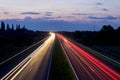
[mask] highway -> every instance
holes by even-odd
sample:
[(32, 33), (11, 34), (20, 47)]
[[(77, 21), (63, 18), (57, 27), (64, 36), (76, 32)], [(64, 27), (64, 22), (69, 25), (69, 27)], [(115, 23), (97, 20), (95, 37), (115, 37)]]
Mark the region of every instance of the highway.
[(22, 61), (9, 72), (4, 76), (0, 79), (3, 80), (46, 80), (49, 76), (49, 71), (50, 63), (52, 54), (51, 50), (52, 52), (52, 48), (54, 43), (55, 35), (54, 33), (50, 33), (50, 37), (40, 46), (33, 52)]
[(73, 67), (76, 74), (79, 80), (120, 80), (120, 73), (114, 70), (107, 65), (103, 62), (92, 55), (76, 45), (72, 42), (70, 41), (62, 35), (58, 34), (57, 35), (57, 36), (66, 53), (68, 57), (70, 62), (71, 62), (72, 67)]

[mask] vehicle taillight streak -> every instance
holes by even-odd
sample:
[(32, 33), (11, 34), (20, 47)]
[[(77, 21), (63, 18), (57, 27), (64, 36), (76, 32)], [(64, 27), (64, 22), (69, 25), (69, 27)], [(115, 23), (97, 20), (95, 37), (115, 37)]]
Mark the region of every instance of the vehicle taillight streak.
[(119, 73), (108, 66), (103, 62), (98, 59), (89, 53), (79, 47), (75, 44), (68, 40), (63, 36), (59, 34), (57, 34), (57, 36), (61, 42), (61, 43), (65, 50), (72, 64), (72, 65), (74, 68), (78, 77), (79, 77), (79, 79), (85, 80), (89, 79), (93, 80), (97, 79), (104, 80), (119, 80), (120, 78), (120, 73)]

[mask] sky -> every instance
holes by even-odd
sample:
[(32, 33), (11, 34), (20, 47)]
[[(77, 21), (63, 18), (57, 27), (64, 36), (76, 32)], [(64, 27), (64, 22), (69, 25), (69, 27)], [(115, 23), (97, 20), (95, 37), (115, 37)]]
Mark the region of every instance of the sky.
[(7, 23), (12, 24), (16, 24), (27, 25), (25, 26), (29, 29), (35, 30), (59, 31), (65, 31), (84, 30), (93, 30), (94, 26), (95, 26), (95, 30), (100, 30), (100, 29), (103, 25), (107, 25), (109, 24), (116, 28), (119, 26), (120, 26), (120, 0), (80, 0), (0, 0), (0, 21), (4, 21)]

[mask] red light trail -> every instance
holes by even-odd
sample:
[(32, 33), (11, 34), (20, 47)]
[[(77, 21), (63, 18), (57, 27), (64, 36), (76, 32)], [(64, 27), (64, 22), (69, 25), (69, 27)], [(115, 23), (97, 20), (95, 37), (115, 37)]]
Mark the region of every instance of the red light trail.
[(76, 73), (79, 78), (79, 79), (86, 80), (90, 79), (91, 80), (97, 80), (95, 79), (99, 80), (97, 79), (104, 80), (120, 80), (120, 73), (119, 73), (108, 66), (103, 62), (98, 59), (89, 53), (79, 47), (70, 41), (68, 40), (63, 36), (59, 34), (57, 34), (57, 36), (59, 39), (69, 58), (70, 62), (71, 60), (72, 65), (74, 68)]

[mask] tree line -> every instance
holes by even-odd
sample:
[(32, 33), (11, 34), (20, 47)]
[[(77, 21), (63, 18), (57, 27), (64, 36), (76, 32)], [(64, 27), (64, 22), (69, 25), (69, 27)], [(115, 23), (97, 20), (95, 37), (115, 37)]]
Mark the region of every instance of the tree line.
[[(21, 25), (20, 24), (16, 24), (16, 26), (14, 28), (14, 24), (11, 25), (11, 29), (9, 24), (5, 24), (2, 20), (0, 30), (1, 32), (8, 31), (21, 30), (19, 29), (24, 30), (22, 29), (26, 30), (27, 30), (25, 27), (24, 25), (21, 29)], [(16, 27), (16, 30), (15, 28)]]
[(11, 24), (13, 25), (5, 24), (2, 20), (0, 28), (0, 45), (9, 45), (10, 44), (19, 46), (23, 46), (30, 45), (39, 40), (43, 38), (44, 36), (45, 34), (46, 36), (46, 32), (39, 31), (35, 31), (29, 30), (24, 26), (19, 25), (21, 24), (15, 24), (17, 25)]
[(33, 34), (33, 31), (30, 31), (25, 28), (25, 26), (22, 27), (22, 29), (20, 25), (16, 25), (15, 28), (13, 24), (11, 26), (8, 24), (3, 23), (5, 22), (1, 22), (0, 33), (0, 44), (7, 44), (12, 43), (18, 45), (27, 45), (32, 43), (34, 41), (32, 39), (33, 35), (29, 33), (32, 32)]
[(3, 61), (11, 56), (15, 55), (16, 54), (22, 50), (28, 47), (29, 46), (30, 46), (35, 43), (44, 38), (46, 38), (44, 37), (48, 34), (46, 32), (36, 31), (29, 30), (26, 28), (24, 27), (26, 26), (22, 26), (19, 24), (17, 24), (13, 25), (15, 24), (10, 25), (5, 23), (5, 22), (2, 21), (0, 27), (0, 62)]
[(62, 34), (63, 34), (69, 38), (70, 38), (78, 42), (88, 46), (101, 45), (109, 45), (107, 46), (112, 45), (120, 45), (120, 27), (119, 27), (116, 29), (115, 29), (110, 25), (103, 25), (103, 27), (98, 31), (78, 31), (80, 30), (73, 32), (62, 32)]

